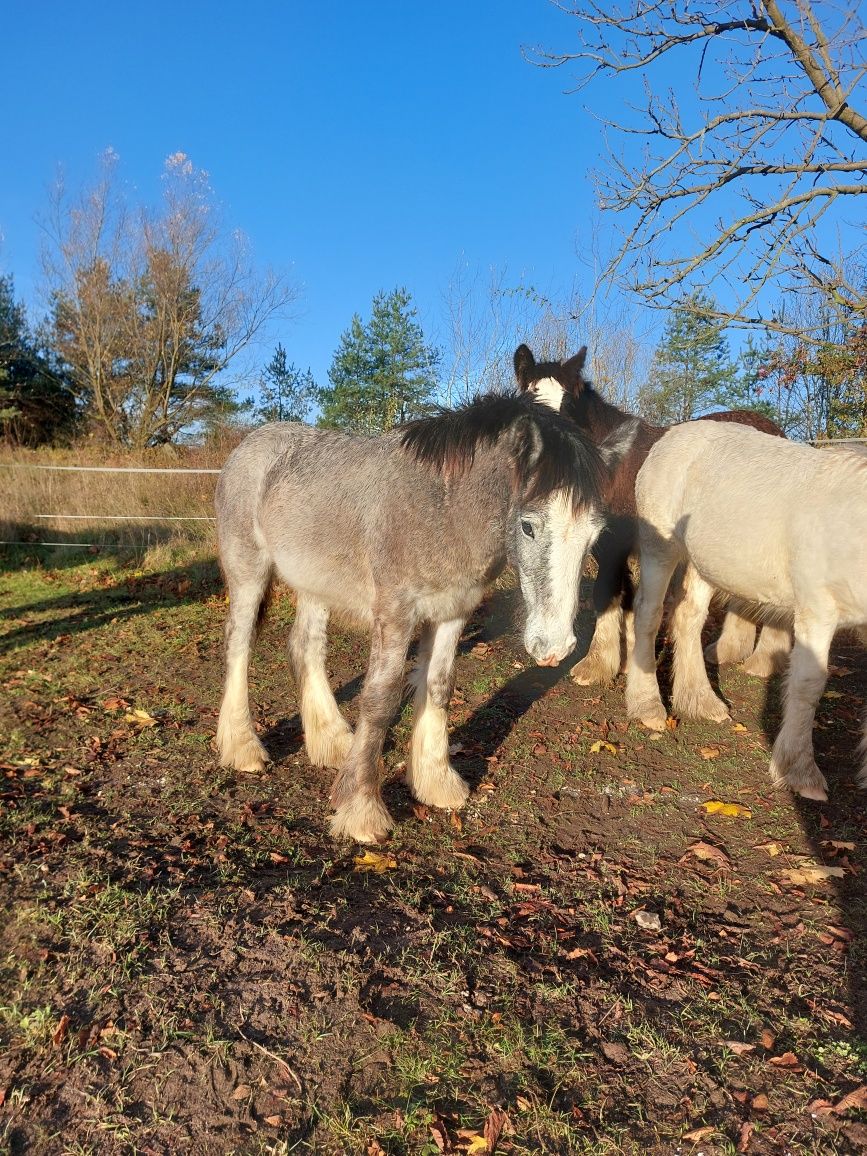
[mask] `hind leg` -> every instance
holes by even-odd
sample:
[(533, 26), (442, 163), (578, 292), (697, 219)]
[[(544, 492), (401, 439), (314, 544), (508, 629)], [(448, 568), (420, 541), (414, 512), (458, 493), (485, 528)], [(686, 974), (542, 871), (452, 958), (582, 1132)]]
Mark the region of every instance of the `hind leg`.
[(862, 726), (862, 740), (859, 746), (859, 752), (862, 758), (860, 769), (856, 777), (856, 782), (859, 787), (867, 790), (867, 710), (865, 710)]
[(743, 664), (743, 670), (754, 677), (769, 678), (785, 669), (792, 646), (791, 632), (787, 628), (765, 624), (762, 628), (758, 644), (754, 652)]
[(634, 606), (634, 646), (627, 665), (626, 705), (628, 717), (638, 719), (649, 729), (664, 730), (667, 716), (660, 694), (656, 671), (655, 642), (662, 616), (665, 593), (678, 561), (677, 553), (665, 549), (665, 543), (661, 541), (652, 549), (641, 548), (641, 577)]
[(720, 722), (730, 718), (727, 706), (714, 692), (708, 679), (701, 646), (701, 633), (714, 591), (712, 587), (702, 579), (694, 567), (689, 564), (684, 575), (682, 595), (672, 615), (672, 633), (675, 649), (672, 706), (674, 712), (692, 718), (706, 718)]
[(325, 665), (329, 612), (325, 604), (299, 593), (295, 621), (289, 638), (289, 653), (296, 684), (306, 750), (310, 760), (314, 765), (338, 767), (343, 765), (352, 741), (352, 730), (340, 712), (328, 682)]
[(402, 616), (376, 618), (373, 625), (369, 665), (361, 695), (359, 719), (350, 749), (333, 785), (331, 798), (335, 811), (331, 821), (332, 835), (362, 842), (375, 842), (385, 837), (393, 822), (382, 800), (379, 782), (378, 765), (387, 728), (399, 706), (403, 684), (406, 656), (414, 623)]
[(704, 649), (704, 657), (710, 664), (723, 665), (741, 662), (748, 658), (753, 652), (756, 636), (756, 627), (752, 622), (729, 610), (725, 616), (721, 632), (718, 638)]
[(270, 758), (255, 733), (249, 706), (248, 675), (249, 660), (258, 612), (271, 577), (271, 563), (263, 553), (252, 553), (240, 559), (223, 560), (227, 570), (229, 606), (225, 635), (225, 681), (216, 737), (220, 765), (250, 772), (261, 771)]
[(448, 751), (447, 708), (453, 686), (453, 667), (457, 645), (465, 620), (459, 619), (443, 623), (427, 625), (421, 640), (418, 664), (412, 679), (416, 688), (414, 698), (414, 724), (406, 779), (410, 790), (419, 801), (438, 807), (457, 809), (464, 805), (469, 793), (468, 785), (449, 763)]
[(604, 684), (613, 681), (621, 670), (621, 637), (623, 626), (623, 613), (620, 599), (618, 596), (608, 607), (597, 616), (594, 632), (587, 653), (572, 669), (570, 673), (572, 679), (579, 685), (585, 686), (600, 683)]
[(816, 707), (827, 682), (829, 650), (836, 626), (836, 616), (830, 611), (826, 616), (798, 616), (795, 623), (795, 638), (786, 685), (783, 723), (774, 745), (770, 762), (770, 776), (775, 785), (785, 785), (803, 797), (823, 801), (827, 799), (827, 783), (816, 764), (813, 752), (812, 731)]
[(570, 671), (571, 678), (579, 685), (605, 684), (614, 680), (623, 668), (622, 640), (624, 628), (624, 604), (627, 594), (631, 594), (631, 579), (628, 568), (628, 556), (634, 544), (631, 524), (624, 526), (618, 523), (607, 526), (593, 550), (599, 569), (593, 588), (593, 602), (597, 617), (592, 638), (587, 653)]

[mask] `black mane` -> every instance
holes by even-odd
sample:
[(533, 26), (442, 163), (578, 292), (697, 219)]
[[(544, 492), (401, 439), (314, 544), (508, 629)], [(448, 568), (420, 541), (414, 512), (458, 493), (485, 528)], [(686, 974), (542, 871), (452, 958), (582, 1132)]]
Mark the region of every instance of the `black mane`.
[(577, 427), (529, 394), (488, 394), (475, 397), (470, 403), (453, 410), (440, 408), (431, 416), (407, 424), (401, 431), (401, 445), (419, 461), (431, 466), (441, 474), (459, 474), (471, 467), (479, 446), (493, 446), (504, 435), (511, 434), (510, 450), (519, 488), (525, 501), (544, 501), (559, 490), (565, 492), (576, 509), (597, 501), (603, 474), (602, 460), (595, 446)]

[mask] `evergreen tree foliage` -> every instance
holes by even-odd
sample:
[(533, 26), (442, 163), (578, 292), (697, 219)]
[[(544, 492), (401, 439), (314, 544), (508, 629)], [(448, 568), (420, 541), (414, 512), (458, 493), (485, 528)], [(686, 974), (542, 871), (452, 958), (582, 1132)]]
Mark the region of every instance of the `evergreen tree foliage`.
[(20, 445), (35, 446), (55, 439), (70, 432), (76, 417), (75, 399), (64, 377), (52, 363), (50, 357), (39, 349), (28, 328), (23, 307), (15, 301), (13, 280), (11, 276), (0, 276), (0, 434), (6, 441)]
[(291, 421), (304, 422), (317, 393), (317, 388), (309, 368), (305, 373), (288, 361), (285, 348), (279, 342), (271, 361), (267, 364), (259, 381), (259, 403), (255, 410), (255, 421), (260, 422)]
[(655, 353), (648, 383), (639, 393), (639, 409), (648, 420), (664, 424), (689, 420), (715, 408), (731, 408), (738, 395), (737, 371), (731, 360), (723, 328), (714, 318), (715, 303), (708, 297), (696, 292), (671, 311), (665, 328), (662, 343)]
[(350, 326), (342, 336), (328, 373), (330, 385), (319, 392), (321, 426), (375, 434), (381, 433), (400, 423), (430, 411), (437, 386), (436, 370), (440, 359), (440, 350), (426, 342), (410, 293), (403, 287), (389, 293), (381, 292), (374, 298), (369, 322), (365, 325), (358, 314), (353, 317)]

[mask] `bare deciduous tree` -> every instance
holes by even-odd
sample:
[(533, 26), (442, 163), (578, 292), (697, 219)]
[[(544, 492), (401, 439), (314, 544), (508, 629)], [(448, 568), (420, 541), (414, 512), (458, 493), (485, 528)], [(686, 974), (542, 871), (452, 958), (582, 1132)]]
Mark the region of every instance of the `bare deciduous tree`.
[(241, 233), (224, 231), (206, 174), (195, 168), (183, 153), (168, 157), (163, 176), (163, 204), (158, 212), (128, 209), (118, 189), (114, 154), (107, 154), (100, 181), (71, 203), (59, 183), (53, 198), (43, 262), (52, 301), (52, 341), (98, 431), (119, 446), (139, 447), (171, 441), (179, 432), (236, 407), (226, 369), (254, 341), (269, 318), (285, 314), (296, 293), (282, 276), (255, 271)]
[(784, 319), (767, 316), (767, 287), (811, 286), (820, 290), (840, 319), (863, 318), (867, 312), (861, 195), (867, 194), (867, 110), (862, 83), (867, 67), (863, 51), (866, 38), (862, 6), (805, 0), (693, 4), (640, 0), (617, 6), (582, 0), (560, 6), (578, 19), (580, 45), (575, 52), (535, 54), (537, 64), (580, 66), (579, 89), (600, 77), (609, 77), (631, 95), (633, 75), (644, 80), (643, 98), (622, 118), (605, 122), (608, 137), (630, 145), (623, 151), (610, 150), (610, 169), (599, 178), (602, 207), (622, 214), (627, 225), (611, 269), (653, 305), (668, 307), (691, 293), (708, 291), (719, 299), (721, 277), (733, 287), (736, 308), (718, 310), (719, 318), (744, 326), (758, 324), (788, 332)]
[(447, 405), (465, 401), (481, 390), (507, 390), (514, 387), (513, 354), (519, 343), (528, 343), (539, 360), (569, 358), (583, 345), (588, 345), (588, 373), (597, 389), (613, 403), (626, 406), (633, 402), (649, 364), (651, 352), (623, 301), (615, 305), (601, 295), (585, 298), (577, 291), (549, 296), (524, 283), (511, 284), (505, 269), (492, 269), (485, 275), (461, 260), (445, 294), (446, 333), (442, 341), (446, 352), (443, 391)]

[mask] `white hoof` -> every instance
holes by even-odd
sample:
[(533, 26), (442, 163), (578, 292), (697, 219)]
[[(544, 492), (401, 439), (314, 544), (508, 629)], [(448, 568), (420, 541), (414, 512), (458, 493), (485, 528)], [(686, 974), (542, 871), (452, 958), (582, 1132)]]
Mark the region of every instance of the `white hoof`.
[(217, 740), (219, 755), (219, 763), (220, 767), (233, 768), (244, 773), (259, 773), (271, 760), (263, 745), (255, 735), (250, 733), (237, 737), (230, 738), (218, 729)]
[(470, 788), (461, 776), (448, 764), (427, 765), (411, 762), (406, 775), (407, 787), (419, 802), (440, 808), (457, 810), (464, 806), (470, 794)]
[(344, 765), (353, 741), (353, 732), (345, 720), (339, 719), (323, 727), (304, 733), (305, 746), (310, 762), (317, 766), (339, 768)]
[(727, 705), (712, 692), (701, 692), (703, 693), (673, 695), (672, 706), (673, 713), (686, 718), (699, 719), (706, 719), (716, 722), (723, 722), (731, 719)]
[(598, 684), (607, 684), (613, 681), (620, 672), (621, 665), (619, 658), (615, 663), (601, 655), (590, 652), (571, 669), (570, 674), (571, 679), (578, 685), (586, 686)]
[(775, 748), (772, 754), (769, 768), (771, 780), (775, 786), (786, 787), (805, 798), (821, 802), (828, 801), (828, 787), (827, 782), (816, 764), (811, 752), (801, 752), (788, 757), (785, 751), (779, 751)]
[(394, 825), (392, 818), (380, 799), (370, 796), (361, 796), (339, 806), (330, 820), (330, 831), (335, 838), (351, 840), (362, 843), (376, 843), (384, 840)]

